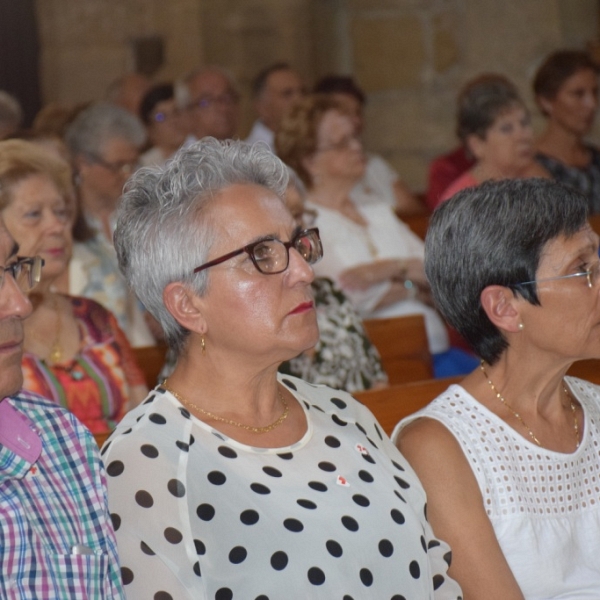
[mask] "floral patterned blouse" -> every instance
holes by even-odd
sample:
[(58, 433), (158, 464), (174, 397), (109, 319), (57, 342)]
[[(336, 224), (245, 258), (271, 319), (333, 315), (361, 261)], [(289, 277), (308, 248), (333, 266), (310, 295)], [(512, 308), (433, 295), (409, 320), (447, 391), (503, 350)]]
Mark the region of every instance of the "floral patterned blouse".
[(24, 378), (23, 389), (36, 393), (57, 403), (70, 410), (93, 434), (111, 432), (126, 412), (130, 387), (145, 384), (143, 374), (137, 365), (130, 346), (113, 315), (96, 302), (87, 298), (69, 297), (74, 315), (79, 327), (81, 344), (78, 354), (67, 362), (49, 365), (42, 359), (33, 354), (25, 352), (22, 359), (22, 365)]

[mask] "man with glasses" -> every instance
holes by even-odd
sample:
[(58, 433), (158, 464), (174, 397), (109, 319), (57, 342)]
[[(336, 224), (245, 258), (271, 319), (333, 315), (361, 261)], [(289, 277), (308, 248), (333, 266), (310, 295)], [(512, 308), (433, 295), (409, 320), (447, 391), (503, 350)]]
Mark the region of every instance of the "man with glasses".
[(114, 534), (106, 503), (105, 476), (98, 450), (90, 433), (69, 413), (49, 400), (19, 390), (22, 384), (21, 360), (23, 347), (23, 320), (31, 314), (32, 307), (26, 295), (40, 279), (43, 259), (17, 257), (18, 248), (0, 219), (0, 598), (84, 598), (105, 599), (124, 598)]
[(294, 104), (304, 95), (305, 91), (303, 81), (299, 74), (286, 63), (280, 62), (271, 65), (260, 72), (253, 81), (254, 106), (258, 116), (246, 141), (252, 143), (262, 141), (268, 144), (272, 151), (274, 151), (274, 137), (281, 121)]
[(234, 81), (222, 68), (211, 66), (193, 71), (184, 80), (178, 92), (180, 105), (186, 112), (190, 134), (185, 143), (186, 148), (192, 143), (204, 137), (209, 136), (222, 140), (233, 138), (237, 131), (239, 114), (239, 96)]

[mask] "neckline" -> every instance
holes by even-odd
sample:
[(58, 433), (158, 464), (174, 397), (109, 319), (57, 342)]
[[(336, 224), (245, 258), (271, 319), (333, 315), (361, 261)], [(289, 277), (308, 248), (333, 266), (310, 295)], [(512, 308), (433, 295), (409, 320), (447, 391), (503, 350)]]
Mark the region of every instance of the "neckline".
[[(170, 391), (164, 390), (163, 394), (171, 404), (188, 412), (192, 423), (206, 432), (228, 443), (233, 447), (242, 451), (254, 454), (280, 454), (299, 450), (305, 446), (310, 440), (313, 434), (313, 427), (309, 412), (306, 408), (305, 402), (310, 403), (309, 400), (302, 395), (298, 391), (285, 386), (300, 406), (304, 414), (306, 420), (307, 426), (305, 433), (299, 440), (287, 446), (279, 447), (265, 447), (248, 445), (238, 441), (224, 433), (217, 428), (208, 424), (194, 416), (182, 403), (177, 400)], [(278, 381), (284, 385), (278, 375)]]
[(519, 432), (480, 402), (459, 384), (452, 384), (449, 389), (450, 390), (454, 387), (458, 387), (462, 392), (471, 402), (476, 404), (478, 410), (494, 421), (496, 427), (501, 426), (510, 432), (514, 439), (525, 445), (533, 451), (561, 458), (568, 457), (575, 457), (583, 448), (587, 442), (588, 431), (587, 414), (585, 406), (578, 396), (574, 393), (569, 381), (565, 377), (565, 384), (574, 398), (578, 401), (583, 413), (583, 434), (579, 445), (572, 453), (565, 453), (552, 450), (537, 445)]

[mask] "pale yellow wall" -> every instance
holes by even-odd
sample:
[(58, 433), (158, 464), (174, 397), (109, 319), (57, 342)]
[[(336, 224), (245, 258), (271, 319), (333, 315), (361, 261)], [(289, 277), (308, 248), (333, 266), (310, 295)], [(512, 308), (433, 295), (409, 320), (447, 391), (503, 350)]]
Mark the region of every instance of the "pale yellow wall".
[[(243, 93), (241, 134), (246, 132), (253, 118), (248, 85), (257, 70), (274, 61), (287, 60), (310, 82), (330, 71), (353, 73), (368, 92), (366, 143), (370, 149), (385, 155), (414, 189), (423, 189), (429, 159), (454, 145), (454, 101), (458, 88), (469, 78), (483, 71), (499, 71), (516, 81), (534, 112), (529, 87), (534, 70), (547, 53), (562, 46), (581, 47), (598, 37), (598, 0), (37, 0), (42, 47), (43, 92), (46, 101), (76, 102), (101, 97), (109, 81), (132, 68), (131, 40), (138, 36), (161, 35), (165, 39), (166, 63), (155, 79), (175, 79), (200, 63), (226, 66), (238, 79)], [(535, 117), (536, 128), (541, 127), (541, 118)]]

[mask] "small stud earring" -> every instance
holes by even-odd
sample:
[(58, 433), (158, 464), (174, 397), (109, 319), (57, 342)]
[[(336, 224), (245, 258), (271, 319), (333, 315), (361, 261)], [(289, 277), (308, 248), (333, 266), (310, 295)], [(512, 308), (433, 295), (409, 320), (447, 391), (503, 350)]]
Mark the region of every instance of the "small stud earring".
[(522, 322), (518, 324), (518, 329), (522, 331), (524, 329), (524, 325)]

